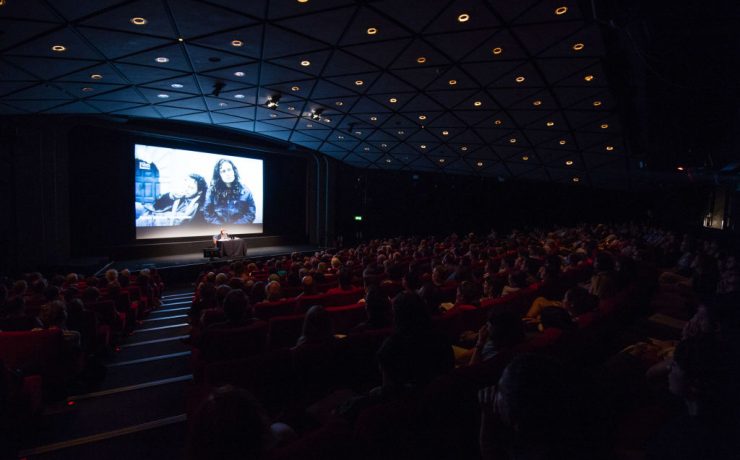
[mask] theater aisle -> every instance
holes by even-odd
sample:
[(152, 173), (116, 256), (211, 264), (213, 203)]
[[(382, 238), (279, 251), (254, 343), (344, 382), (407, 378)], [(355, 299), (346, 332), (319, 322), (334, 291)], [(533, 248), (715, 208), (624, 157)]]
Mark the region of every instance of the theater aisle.
[(37, 459), (74, 459), (103, 458), (107, 460), (120, 459), (182, 459), (186, 433), (185, 394), (192, 377), (189, 367), (190, 349), (182, 340), (188, 335), (187, 312), (193, 295), (192, 288), (169, 291), (163, 295), (161, 307), (151, 313), (139, 328), (120, 345), (111, 359), (106, 363), (107, 373), (102, 382), (91, 392), (74, 395), (47, 408), (43, 416), (41, 429), (27, 440), (18, 458)]

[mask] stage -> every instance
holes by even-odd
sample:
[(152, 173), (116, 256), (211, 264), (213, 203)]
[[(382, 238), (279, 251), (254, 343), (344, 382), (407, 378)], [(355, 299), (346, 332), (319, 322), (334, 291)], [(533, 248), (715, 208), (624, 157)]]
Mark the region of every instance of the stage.
[(193, 252), (188, 252), (181, 254), (112, 261), (99, 269), (97, 274), (101, 275), (107, 270), (111, 268), (118, 270), (127, 269), (134, 272), (147, 268), (156, 268), (162, 277), (168, 279), (188, 280), (204, 269), (207, 264), (219, 265), (239, 260), (261, 259), (272, 257), (289, 255), (295, 252), (302, 253), (312, 253), (323, 248), (315, 245), (302, 244), (298, 245), (265, 246), (261, 247), (249, 248), (246, 257), (229, 258), (231, 257), (209, 259), (203, 256), (203, 251)]

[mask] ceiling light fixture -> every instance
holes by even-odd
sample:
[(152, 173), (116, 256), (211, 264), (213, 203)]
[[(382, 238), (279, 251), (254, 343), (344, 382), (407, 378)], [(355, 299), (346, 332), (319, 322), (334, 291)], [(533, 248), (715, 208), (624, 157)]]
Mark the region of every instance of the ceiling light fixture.
[(335, 104), (337, 106), (343, 106), (343, 102), (341, 101), (336, 101)]
[(421, 145), (420, 146), (421, 149), (426, 149), (427, 147), (427, 146), (423, 144)]
[(547, 121), (546, 124), (547, 127), (552, 127), (556, 124), (552, 121)]
[(610, 126), (606, 123), (604, 123), (600, 125), (600, 128), (602, 129), (606, 129)]
[(232, 46), (235, 47), (242, 47), (244, 44), (244, 42), (240, 40), (232, 40), (231, 43)]
[(571, 166), (575, 163), (571, 160), (566, 160), (565, 163), (567, 166)]
[(96, 80), (100, 80), (104, 77), (100, 74), (91, 74), (90, 77), (91, 79)]
[(582, 43), (575, 43), (572, 47), (573, 50), (575, 51), (579, 51), (583, 49), (584, 48), (584, 44)]
[(593, 106), (596, 107), (601, 106), (602, 104), (602, 102), (598, 100), (597, 100), (593, 102)]
[(244, 99), (246, 96), (243, 94), (235, 94), (233, 97), (237, 99)]
[(234, 72), (234, 74), (236, 77), (243, 77), (245, 76), (245, 72), (241, 71), (238, 71)]
[(160, 98), (165, 99), (170, 97), (169, 95), (164, 93), (157, 94), (157, 97)]
[(463, 13), (459, 15), (457, 19), (460, 23), (466, 22), (470, 19), (470, 15), (466, 13)]
[(323, 109), (319, 108), (318, 109), (314, 109), (311, 111), (310, 118), (315, 121), (320, 121), (321, 119), (321, 114), (323, 113)]
[(364, 147), (363, 151), (364, 149), (364, 151), (368, 151), (371, 149), (368, 147)]
[(130, 22), (131, 24), (139, 26), (147, 24), (148, 21), (145, 18), (141, 17), (134, 17), (130, 19)]
[(539, 106), (542, 105), (542, 101), (540, 100), (536, 100), (531, 103), (535, 106)]
[(439, 161), (439, 163), (444, 163), (445, 161), (445, 159), (444, 158), (440, 158)]
[(294, 111), (295, 109), (295, 107), (293, 106), (288, 106), (288, 110), (290, 111)]
[(170, 85), (171, 87), (177, 89), (182, 88), (185, 86), (182, 84), (178, 83), (174, 83)]
[(357, 86), (361, 86), (364, 85), (364, 81), (362, 80), (357, 80), (353, 83)]
[(384, 143), (382, 144), (381, 145), (382, 148), (386, 148), (387, 146), (388, 145)]
[(387, 162), (385, 163), (391, 163), (391, 161), (393, 160), (389, 159), (384, 160)]
[(522, 160), (524, 161), (528, 161), (529, 159), (529, 157), (525, 155), (526, 156), (522, 156)]
[(406, 131), (400, 130), (396, 132), (400, 135), (404, 135), (406, 133), (404, 132)]
[(676, 170), (677, 169), (679, 171), (683, 171), (686, 169), (682, 166), (677, 166)]
[(467, 151), (468, 149), (468, 147), (466, 146), (461, 146), (461, 151)]
[(422, 56), (421, 56), (417, 58), (416, 62), (420, 64), (424, 64), (426, 61), (427, 60), (426, 57)]
[(314, 125), (309, 123), (307, 124), (306, 125), (307, 128), (312, 128), (313, 126)]
[(426, 120), (427, 118), (427, 116), (422, 114), (423, 115), (419, 115), (419, 120)]
[(440, 133), (444, 136), (448, 136), (449, 135), (449, 131), (445, 130)]
[(555, 14), (557, 15), (561, 15), (565, 14), (568, 10), (569, 9), (565, 6), (561, 6), (555, 9)]
[(495, 55), (498, 55), (502, 53), (503, 51), (502, 47), (496, 47), (492, 49), (492, 53)]
[(578, 183), (580, 181), (579, 177), (573, 177), (572, 180), (574, 183)]
[(281, 97), (281, 94), (277, 94), (273, 95), (270, 95), (266, 100), (266, 107), (270, 109), (276, 109), (279, 105), (279, 101)]
[(291, 89), (291, 91), (295, 92), (300, 90), (300, 87), (298, 86), (292, 86)]
[(484, 163), (480, 161), (476, 163), (478, 167), (482, 167), (484, 164)]
[(57, 52), (62, 52), (66, 51), (67, 48), (63, 45), (53, 45), (51, 48), (52, 51)]
[(370, 119), (372, 121), (377, 121), (378, 118), (375, 116), (371, 116)]
[(391, 103), (396, 103), (398, 101), (397, 98), (390, 98), (389, 101)]
[(184, 39), (181, 37), (179, 37), (178, 40), (180, 42), (184, 42)]
[(448, 84), (451, 86), (453, 86), (457, 84), (457, 80), (452, 79), (450, 80), (449, 80)]
[(302, 60), (300, 63), (301, 66), (307, 67), (311, 65), (311, 62), (308, 60)]
[(481, 101), (475, 101), (473, 104), (474, 106), (479, 107), (483, 104), (482, 103)]
[(512, 144), (517, 142), (517, 139), (515, 138), (510, 138), (509, 140), (510, 144), (511, 142)]
[(228, 105), (228, 104), (224, 102), (220, 102), (218, 105), (221, 107), (227, 107)]
[(367, 32), (368, 35), (373, 35), (377, 34), (378, 30), (378, 29), (374, 27), (369, 27), (371, 28), (368, 28), (366, 32)]
[(584, 76), (584, 80), (587, 82), (589, 82), (593, 81), (595, 77), (593, 75), (589, 74)]
[(517, 83), (521, 83), (525, 81), (525, 77), (523, 76), (517, 76), (515, 79), (515, 80)]
[(498, 119), (497, 118), (494, 122), (495, 123), (493, 124), (498, 126), (503, 124), (502, 120)]
[(90, 92), (94, 91), (94, 88), (90, 87), (83, 87), (82, 90), (84, 92)]
[(606, 150), (608, 151), (612, 151), (614, 150), (614, 146), (608, 145), (607, 147), (606, 145)]
[(297, 0), (299, 4), (300, 3), (308, 3), (309, 0)]
[(271, 113), (270, 116), (272, 118), (276, 118), (277, 116), (277, 114)]
[(169, 58), (165, 57), (156, 57), (155, 60), (155, 62), (160, 63), (165, 63), (169, 62)]
[(564, 145), (568, 142), (564, 139), (560, 139), (562, 140), (559, 140), (559, 144), (562, 145)]

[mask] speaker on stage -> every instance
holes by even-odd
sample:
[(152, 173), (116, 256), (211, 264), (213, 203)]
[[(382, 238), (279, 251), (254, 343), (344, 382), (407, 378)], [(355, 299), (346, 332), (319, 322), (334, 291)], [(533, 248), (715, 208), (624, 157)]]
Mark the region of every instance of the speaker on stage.
[(211, 259), (220, 257), (220, 249), (216, 247), (213, 247), (209, 248), (204, 248), (203, 251), (203, 257), (205, 258), (209, 258)]

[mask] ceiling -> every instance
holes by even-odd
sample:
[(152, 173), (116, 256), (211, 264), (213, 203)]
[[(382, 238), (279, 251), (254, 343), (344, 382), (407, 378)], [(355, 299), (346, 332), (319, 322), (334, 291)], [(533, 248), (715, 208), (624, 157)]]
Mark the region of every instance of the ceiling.
[[(458, 1), (422, 0), (355, 1), (341, 0), (159, 0), (155, 1), (5, 0), (0, 12), (0, 114), (106, 114), (123, 117), (167, 119), (216, 125), (286, 141), (320, 152), (357, 167), (443, 172), (610, 186), (625, 176), (631, 164), (621, 131), (615, 101), (602, 66), (605, 53), (599, 26), (573, 0), (547, 1), (525, 0)], [(266, 108), (267, 99), (280, 95), (278, 108)]]

